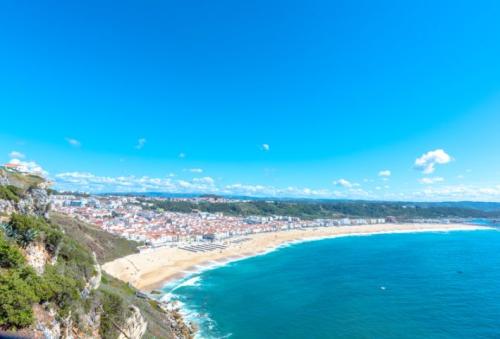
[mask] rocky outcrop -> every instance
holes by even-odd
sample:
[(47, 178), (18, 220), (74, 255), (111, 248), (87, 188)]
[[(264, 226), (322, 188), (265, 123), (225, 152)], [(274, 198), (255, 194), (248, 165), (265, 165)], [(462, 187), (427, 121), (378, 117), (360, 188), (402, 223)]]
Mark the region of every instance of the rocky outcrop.
[(131, 316), (127, 319), (124, 325), (120, 334), (118, 338), (121, 339), (128, 339), (126, 338), (135, 339), (140, 339), (145, 334), (147, 327), (147, 323), (137, 307), (131, 304), (130, 308), (131, 312)]
[(9, 215), (16, 211), (16, 205), (10, 201), (0, 199), (0, 213), (7, 215)]
[(87, 298), (91, 291), (94, 290), (98, 289), (100, 285), (102, 277), (102, 271), (100, 265), (98, 264), (95, 252), (92, 252), (93, 256), (94, 263), (94, 269), (96, 273), (92, 278), (90, 278), (82, 292), (82, 296), (83, 298)]
[(62, 333), (61, 326), (60, 322), (56, 318), (56, 313), (54, 309), (50, 308), (48, 304), (43, 305), (35, 305), (33, 311), (36, 319), (36, 323), (35, 328), (32, 334), (33, 338), (53, 339), (57, 339), (61, 338)]
[(10, 182), (5, 172), (4, 171), (0, 171), (0, 185), (9, 185), (10, 183)]
[(28, 191), (25, 197), (21, 199), (17, 205), (17, 210), (20, 212), (18, 213), (36, 215), (41, 216), (48, 217), (47, 213), (49, 212), (50, 206), (50, 202), (49, 197), (45, 189), (37, 188), (33, 188)]
[(46, 264), (51, 262), (51, 257), (45, 248), (42, 243), (30, 243), (25, 250), (26, 260), (29, 265), (33, 267), (33, 268), (40, 276), (44, 273)]

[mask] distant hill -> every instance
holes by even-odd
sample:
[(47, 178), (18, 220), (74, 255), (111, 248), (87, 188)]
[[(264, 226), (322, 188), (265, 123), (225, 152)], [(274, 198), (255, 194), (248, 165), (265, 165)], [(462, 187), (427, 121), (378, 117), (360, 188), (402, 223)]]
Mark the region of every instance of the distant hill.
[[(266, 216), (279, 215), (297, 217), (304, 219), (351, 217), (377, 218), (391, 216), (403, 221), (413, 219), (468, 218), (500, 218), (500, 210), (485, 210), (468, 207), (453, 203), (449, 205), (442, 203), (427, 203), (368, 201), (300, 200), (289, 200), (267, 201), (262, 200), (240, 201), (230, 203), (220, 202), (204, 202), (164, 200), (148, 200), (144, 208), (160, 209), (175, 212), (188, 213), (199, 211), (213, 213), (221, 212), (227, 215), (243, 216), (258, 215)], [(477, 207), (481, 205), (473, 205)]]

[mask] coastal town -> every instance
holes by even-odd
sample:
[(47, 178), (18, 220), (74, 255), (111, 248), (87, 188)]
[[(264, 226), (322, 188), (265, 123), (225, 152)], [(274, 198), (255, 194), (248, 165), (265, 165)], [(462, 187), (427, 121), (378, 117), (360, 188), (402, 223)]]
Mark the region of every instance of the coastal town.
[(151, 209), (151, 201), (161, 199), (167, 199), (211, 202), (209, 198), (198, 197), (188, 198), (165, 198), (157, 197), (139, 198), (135, 196), (94, 196), (84, 197), (67, 194), (51, 196), (52, 210), (73, 216), (80, 220), (97, 226), (108, 232), (118, 235), (131, 240), (142, 241), (147, 247), (156, 247), (206, 241), (217, 241), (254, 234), (318, 227), (383, 224), (391, 220), (384, 218), (346, 218), (303, 220), (297, 217), (275, 215), (271, 216), (232, 216), (221, 213), (210, 213), (204, 212), (182, 213)]

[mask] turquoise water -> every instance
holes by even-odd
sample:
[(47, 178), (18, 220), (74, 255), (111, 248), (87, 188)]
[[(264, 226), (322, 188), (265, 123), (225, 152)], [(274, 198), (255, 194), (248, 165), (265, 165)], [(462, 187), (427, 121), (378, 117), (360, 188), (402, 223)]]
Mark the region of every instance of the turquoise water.
[(190, 316), (201, 325), (200, 337), (216, 338), (230, 336), (234, 338), (500, 338), (500, 231), (473, 231), (467, 232), (397, 234), (339, 238), (296, 244), (265, 255), (236, 262), (194, 276), (172, 292), (191, 312)]

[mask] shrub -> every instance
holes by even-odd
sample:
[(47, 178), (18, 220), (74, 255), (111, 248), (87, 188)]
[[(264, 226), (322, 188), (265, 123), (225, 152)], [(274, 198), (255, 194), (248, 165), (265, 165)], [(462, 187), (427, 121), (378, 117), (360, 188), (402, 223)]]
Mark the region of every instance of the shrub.
[(17, 214), (12, 214), (12, 215), (7, 227), (12, 235), (17, 240), (18, 244), (24, 247), (34, 240), (38, 237), (39, 230), (43, 227), (44, 223), (41, 219), (25, 215)]
[(102, 307), (102, 311), (100, 327), (99, 332), (103, 338), (112, 338), (117, 336), (117, 331), (115, 327), (115, 323), (119, 326), (123, 323), (126, 317), (127, 308), (122, 298), (118, 295), (114, 293), (106, 291), (102, 291), (101, 301)]
[(11, 185), (6, 185), (8, 186), (0, 186), (0, 199), (12, 201), (18, 203), (23, 194), (21, 189), (15, 186)]
[(9, 243), (9, 242), (0, 232), (0, 268), (17, 268), (25, 264), (25, 259), (19, 249)]
[(58, 273), (57, 267), (47, 266), (40, 286), (37, 292), (38, 292), (41, 300), (54, 302), (60, 309), (59, 315), (63, 316), (67, 315), (74, 304), (76, 304), (80, 301), (79, 286), (79, 282), (70, 276)]
[(16, 270), (12, 270), (0, 275), (0, 326), (7, 327), (13, 329), (25, 327), (31, 325), (33, 322), (32, 304), (39, 301), (32, 287), (23, 277), (23, 273)]

